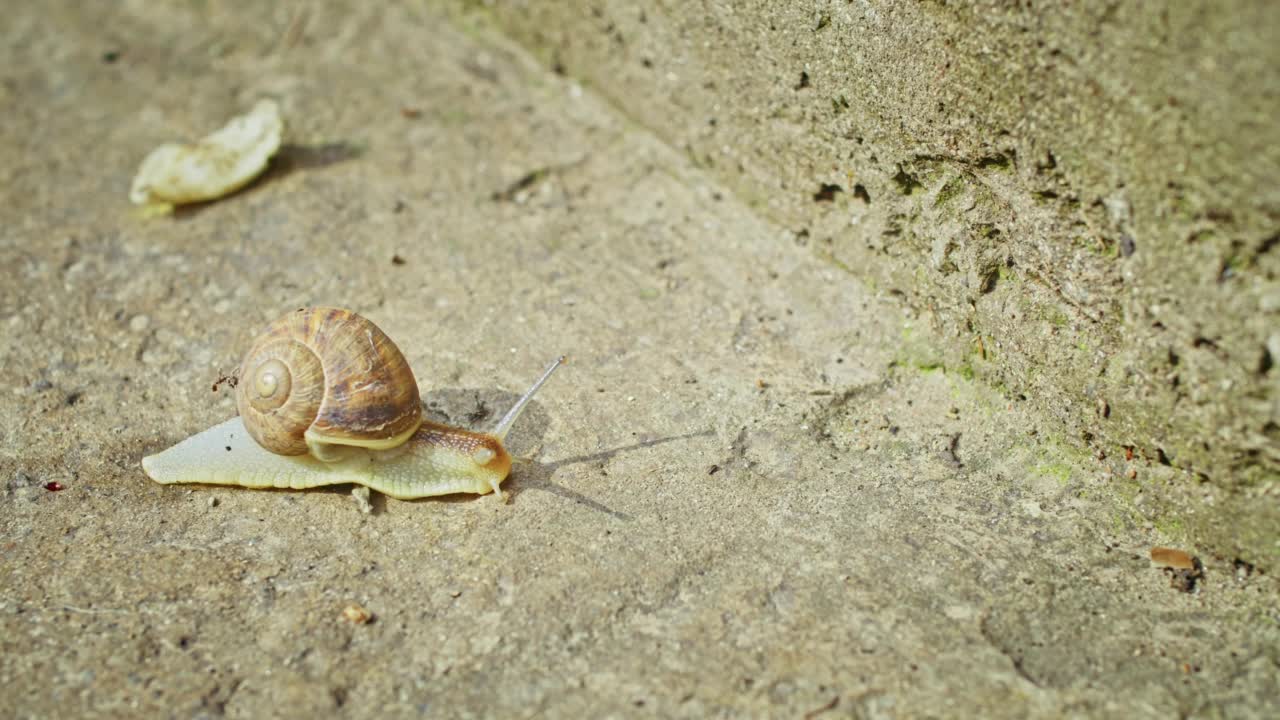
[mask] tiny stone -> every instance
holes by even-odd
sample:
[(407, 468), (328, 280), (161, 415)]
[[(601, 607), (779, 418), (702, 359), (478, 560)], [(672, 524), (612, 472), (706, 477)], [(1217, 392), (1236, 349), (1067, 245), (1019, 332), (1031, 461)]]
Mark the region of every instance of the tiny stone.
[(352, 496), (355, 501), (360, 512), (364, 514), (372, 514), (373, 508), (370, 499), (370, 488), (356, 484), (352, 491)]
[(372, 621), (373, 615), (369, 610), (356, 603), (351, 603), (346, 606), (342, 612), (343, 619), (354, 624), (361, 625), (365, 625)]
[(219, 498), (215, 497), (209, 497), (207, 501), (208, 508), (216, 508), (219, 504)]
[(129, 324), (130, 329), (136, 332), (141, 332), (145, 330), (149, 327), (150, 320), (148, 316), (144, 314), (134, 316), (130, 321)]
[(51, 389), (54, 385), (48, 380), (43, 378), (36, 381), (32, 386), (34, 390), (41, 392)]

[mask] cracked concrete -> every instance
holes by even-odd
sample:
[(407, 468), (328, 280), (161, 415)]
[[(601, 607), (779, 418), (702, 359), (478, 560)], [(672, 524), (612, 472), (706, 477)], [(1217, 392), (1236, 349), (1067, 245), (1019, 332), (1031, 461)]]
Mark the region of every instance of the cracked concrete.
[[(904, 360), (966, 372), (1032, 405), (1058, 425), (1067, 444), (1085, 454), (1131, 449), (1182, 471), (1142, 511), (1161, 525), (1182, 527), (1204, 547), (1274, 569), (1280, 554), (1275, 527), (1280, 526), (1280, 327), (1280, 137), (1277, 133), (1280, 5), (1266, 0), (1231, 0), (1148, 5), (1097, 1), (1045, 6), (983, 0), (967, 2), (861, 1), (840, 3), (716, 2), (669, 3), (599, 0), (586, 12), (574, 2), (500, 3), (457, 0), (449, 4), (464, 23), (493, 23), (539, 56), (547, 67), (583, 81), (627, 117), (661, 137), (801, 244), (865, 284), (890, 295), (917, 324)], [(1127, 482), (1129, 494), (1156, 490), (1140, 479)]]
[[(686, 156), (568, 77), (546, 69), (487, 26), (419, 7), (334, 3), (305, 11), (206, 4), (91, 6), (70, 2), (14, 10), (2, 34), (1, 92), (13, 110), (0, 131), (0, 192), (11, 219), (0, 231), (3, 397), (0, 527), (0, 713), (7, 717), (91, 716), (260, 717), (542, 717), (1274, 716), (1280, 696), (1280, 594), (1271, 573), (1206, 551), (1198, 593), (1180, 593), (1146, 557), (1151, 546), (1187, 543), (1180, 529), (1154, 525), (1140, 509), (1179, 479), (1178, 470), (1140, 453), (1081, 454), (1036, 404), (909, 352), (924, 320), (803, 244)], [(427, 412), (440, 421), (482, 424), (501, 412), (553, 355), (571, 356), (509, 438), (517, 463), (507, 505), (472, 497), (402, 503), (375, 495), (366, 516), (343, 487), (302, 493), (155, 485), (141, 474), (139, 458), (232, 415), (231, 393), (214, 387), (262, 326), (286, 309), (309, 303), (343, 304), (372, 318), (400, 345), (419, 379)], [(202, 134), (265, 93), (283, 103), (291, 148), (265, 179), (226, 200), (148, 221), (125, 204), (136, 162), (157, 142)], [(367, 625), (343, 617), (352, 602), (373, 613)], [(1143, 479), (1142, 490), (1119, 504), (1131, 473)]]

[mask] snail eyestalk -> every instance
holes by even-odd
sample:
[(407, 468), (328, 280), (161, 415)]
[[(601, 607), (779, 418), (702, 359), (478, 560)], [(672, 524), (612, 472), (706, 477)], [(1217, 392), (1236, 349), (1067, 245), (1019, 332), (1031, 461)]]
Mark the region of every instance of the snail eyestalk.
[(567, 360), (564, 356), (559, 356), (546, 369), (542, 375), (494, 427), (491, 434), (502, 442), (530, 400), (558, 367)]

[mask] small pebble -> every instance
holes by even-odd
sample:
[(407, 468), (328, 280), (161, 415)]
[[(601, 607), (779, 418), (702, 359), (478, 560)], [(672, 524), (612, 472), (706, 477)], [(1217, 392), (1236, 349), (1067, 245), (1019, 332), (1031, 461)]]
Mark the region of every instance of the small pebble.
[(129, 328), (135, 332), (141, 332), (146, 330), (149, 326), (150, 320), (148, 316), (144, 314), (136, 315), (129, 321)]
[(42, 392), (51, 389), (54, 385), (48, 380), (42, 378), (33, 383), (32, 388), (37, 391)]
[(342, 618), (347, 621), (357, 625), (365, 625), (372, 621), (373, 615), (369, 610), (356, 603), (349, 603), (342, 611)]
[(355, 501), (360, 512), (364, 514), (372, 514), (373, 508), (370, 499), (371, 495), (369, 487), (357, 485), (352, 489), (352, 496)]
[(208, 508), (216, 508), (219, 504), (219, 498), (215, 497), (209, 497), (207, 501)]

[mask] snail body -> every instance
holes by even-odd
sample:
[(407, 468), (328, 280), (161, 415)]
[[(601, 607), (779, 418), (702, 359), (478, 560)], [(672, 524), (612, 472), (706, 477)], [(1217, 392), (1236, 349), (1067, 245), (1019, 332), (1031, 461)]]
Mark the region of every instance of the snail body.
[(503, 445), (506, 434), (527, 403), (563, 359), (557, 359), (491, 432), (478, 432), (423, 420), (419, 390), (406, 360), (391, 340), (370, 321), (352, 312), (333, 308), (302, 308), (271, 324), (256, 340), (240, 365), (236, 394), (239, 416), (191, 437), (162, 452), (143, 459), (144, 472), (159, 483), (198, 483), (298, 489), (353, 482), (402, 500), (457, 493), (501, 493), (500, 485), (510, 472), (511, 458)]

